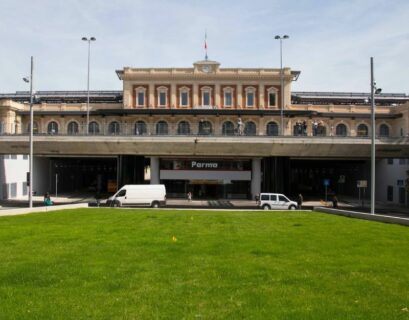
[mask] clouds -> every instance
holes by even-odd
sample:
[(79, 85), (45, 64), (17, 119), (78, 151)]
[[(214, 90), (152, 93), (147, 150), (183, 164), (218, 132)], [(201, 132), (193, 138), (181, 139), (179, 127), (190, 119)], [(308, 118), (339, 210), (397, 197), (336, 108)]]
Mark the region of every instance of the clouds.
[(203, 44), (204, 29), (208, 32), (209, 58), (219, 61), (225, 67), (279, 67), (279, 42), (272, 39), (274, 35), (289, 33), (290, 39), (284, 42), (284, 64), (303, 72), (294, 87), (298, 90), (323, 91), (367, 91), (369, 79), (369, 56), (375, 56), (376, 78), (386, 92), (409, 92), (404, 70), (408, 70), (409, 34), (409, 3), (403, 0), (390, 2), (378, 0), (346, 1), (274, 1), (270, 0), (236, 1), (161, 0), (87, 1), (71, 0), (59, 1), (45, 0), (41, 1), (3, 0), (0, 4), (0, 11), (5, 13), (0, 21), (0, 35), (2, 42), (0, 53), (0, 92), (10, 92), (27, 89), (20, 79), (29, 72), (29, 55), (35, 55), (36, 86), (37, 90), (73, 90), (86, 88), (87, 45), (79, 39), (83, 36), (94, 36), (98, 39), (91, 47), (91, 89), (121, 89), (121, 84), (113, 71), (124, 66), (159, 67), (177, 66), (188, 67), (204, 57)]

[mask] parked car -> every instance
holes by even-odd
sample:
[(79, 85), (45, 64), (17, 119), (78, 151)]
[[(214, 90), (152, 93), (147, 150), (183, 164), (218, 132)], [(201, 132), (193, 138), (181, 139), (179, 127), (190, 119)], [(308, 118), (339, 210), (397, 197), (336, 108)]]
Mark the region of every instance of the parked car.
[(288, 199), (285, 195), (276, 193), (261, 193), (260, 195), (259, 206), (260, 207), (265, 210), (277, 209), (278, 210), (293, 210), (297, 209), (297, 203)]
[(124, 185), (118, 192), (107, 200), (107, 205), (119, 207), (124, 206), (149, 206), (155, 208), (166, 205), (166, 190), (164, 185)]

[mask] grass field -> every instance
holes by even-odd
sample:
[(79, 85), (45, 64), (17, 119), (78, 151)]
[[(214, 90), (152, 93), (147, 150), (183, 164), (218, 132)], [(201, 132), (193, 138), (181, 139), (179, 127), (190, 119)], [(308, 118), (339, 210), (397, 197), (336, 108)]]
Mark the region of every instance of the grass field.
[(257, 319), (409, 319), (409, 229), (405, 227), (308, 212), (255, 212), (95, 209), (83, 209), (0, 218), (0, 319)]

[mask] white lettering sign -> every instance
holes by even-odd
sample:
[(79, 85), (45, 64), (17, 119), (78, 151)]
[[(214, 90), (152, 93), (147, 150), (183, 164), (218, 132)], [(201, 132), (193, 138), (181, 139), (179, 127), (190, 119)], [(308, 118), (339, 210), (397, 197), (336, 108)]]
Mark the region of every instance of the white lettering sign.
[(202, 162), (192, 161), (191, 164), (191, 168), (204, 169), (217, 169), (218, 167), (218, 163), (212, 162)]

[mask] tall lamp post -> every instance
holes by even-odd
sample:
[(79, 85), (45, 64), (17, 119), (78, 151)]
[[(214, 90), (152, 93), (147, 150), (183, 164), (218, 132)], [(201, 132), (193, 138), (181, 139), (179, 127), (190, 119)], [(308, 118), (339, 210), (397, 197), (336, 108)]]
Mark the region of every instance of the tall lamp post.
[(91, 41), (96, 41), (96, 38), (94, 37), (90, 37), (89, 39), (86, 37), (82, 37), (82, 40), (88, 42), (88, 63), (87, 82), (87, 106), (86, 125), (86, 133), (88, 136), (89, 132), (89, 89), (90, 71), (90, 47)]
[(23, 78), (23, 79), (26, 83), (30, 83), (30, 122), (29, 143), (29, 207), (32, 208), (33, 206), (32, 196), (33, 194), (33, 139), (33, 66), (34, 68), (33, 56), (31, 56), (31, 66), (30, 77), (28, 78)]
[(375, 94), (381, 94), (382, 89), (376, 87), (376, 83), (374, 79), (374, 74), (373, 57), (371, 57), (370, 60), (371, 89), (371, 147), (371, 210), (371, 214), (375, 214), (375, 168), (376, 150), (375, 141), (376, 131), (375, 108)]
[(280, 41), (280, 74), (281, 100), (281, 110), (280, 114), (281, 120), (281, 135), (284, 135), (284, 87), (284, 78), (282, 60), (282, 41), (289, 38), (289, 36), (287, 35), (285, 35), (281, 36), (277, 35), (273, 38)]

